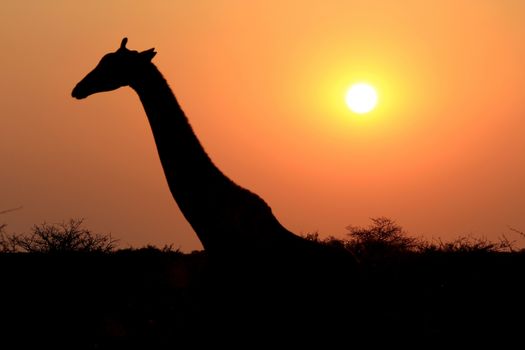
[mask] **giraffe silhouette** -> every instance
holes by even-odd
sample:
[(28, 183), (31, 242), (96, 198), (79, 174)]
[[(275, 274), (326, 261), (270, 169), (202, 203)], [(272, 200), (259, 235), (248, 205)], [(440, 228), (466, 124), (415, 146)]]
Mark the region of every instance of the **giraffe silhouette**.
[[(244, 306), (237, 307), (239, 319), (245, 319), (248, 314), (268, 315), (279, 311), (282, 329), (288, 329), (290, 324), (296, 323), (312, 313), (312, 308), (304, 308), (304, 304), (315, 297), (333, 297), (333, 292), (346, 290), (341, 288), (357, 265), (352, 255), (344, 250), (310, 241), (289, 231), (276, 219), (267, 203), (256, 194), (236, 184), (221, 172), (206, 153), (168, 84), (155, 65), (151, 62), (156, 53), (153, 48), (141, 52), (126, 49), (127, 37), (116, 51), (106, 54), (92, 71), (76, 85), (72, 92), (74, 98), (83, 99), (93, 94), (129, 86), (138, 94), (148, 118), (169, 188), (181, 211), (194, 230), (212, 261), (224, 270), (231, 270), (235, 273), (220, 276), (222, 284), (230, 284), (227, 299), (241, 305), (257, 305), (257, 312), (246, 311)], [(235, 327), (246, 326), (246, 322), (238, 322)], [(218, 304), (225, 304), (224, 298)], [(304, 298), (296, 298), (299, 293)], [(319, 315), (318, 308), (314, 314)]]
[(123, 38), (119, 49), (114, 52), (106, 54), (92, 71), (76, 85), (72, 92), (74, 98), (83, 99), (93, 94), (117, 89), (124, 86), (129, 86), (136, 91), (142, 103), (151, 127), (162, 166), (171, 192), (180, 209), (200, 240), (205, 250), (213, 254), (223, 254), (249, 250), (251, 256), (260, 252), (276, 254), (298, 253), (313, 254), (323, 252), (330, 254), (334, 250), (308, 240), (289, 231), (276, 219), (267, 203), (256, 194), (238, 185), (222, 173), (212, 161), (202, 146), (168, 84), (158, 69), (151, 61), (156, 54), (153, 48), (142, 52), (126, 49), (127, 38)]

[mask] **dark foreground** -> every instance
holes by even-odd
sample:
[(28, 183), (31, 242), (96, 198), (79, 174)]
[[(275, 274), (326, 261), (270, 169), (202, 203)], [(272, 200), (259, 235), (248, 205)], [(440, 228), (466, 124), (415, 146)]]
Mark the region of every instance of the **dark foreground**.
[(317, 279), (306, 282), (308, 274), (297, 276), (289, 272), (277, 273), (277, 278), (246, 268), (239, 262), (221, 265), (212, 264), (204, 253), (184, 254), (147, 249), (106, 254), (0, 254), (1, 287), (0, 292), (0, 349), (18, 348), (133, 349), (221, 348), (225, 345), (238, 348), (294, 348), (306, 345), (324, 345), (319, 348), (369, 348), (375, 345), (410, 346), (422, 349), (495, 344), (496, 349), (512, 342), (522, 343), (525, 330), (525, 254), (483, 252), (406, 254), (362, 262), (357, 271), (326, 273), (329, 278), (342, 278), (335, 284), (316, 285)]

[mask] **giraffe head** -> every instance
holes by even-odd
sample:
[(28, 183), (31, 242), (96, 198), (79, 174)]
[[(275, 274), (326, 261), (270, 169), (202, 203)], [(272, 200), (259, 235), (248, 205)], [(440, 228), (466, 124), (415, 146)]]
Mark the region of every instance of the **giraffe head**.
[(149, 63), (156, 54), (153, 48), (140, 52), (130, 50), (126, 48), (127, 38), (123, 38), (119, 49), (114, 52), (105, 55), (94, 69), (89, 73), (75, 87), (72, 92), (73, 97), (79, 99), (85, 98), (95, 93), (115, 90), (123, 86), (127, 86), (131, 84), (134, 77), (141, 69), (144, 65)]

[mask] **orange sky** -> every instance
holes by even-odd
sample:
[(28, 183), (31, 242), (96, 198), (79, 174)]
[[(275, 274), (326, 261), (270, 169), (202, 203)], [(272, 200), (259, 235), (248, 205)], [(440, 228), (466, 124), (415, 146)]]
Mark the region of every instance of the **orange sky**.
[[(215, 163), (233, 180), (264, 197), (284, 226), (297, 233), (315, 232), (343, 237), (347, 225), (368, 225), (369, 217), (388, 216), (414, 234), (447, 239), (469, 234), (495, 239), (502, 234), (520, 240), (507, 226), (525, 231), (525, 2), (519, 0), (488, 0), (390, 1), (386, 0), (262, 1), (92, 1), (88, 2), (7, 0), (2, 3), (0, 39), (3, 48), (0, 57), (1, 135), (0, 210), (22, 205), (24, 209), (1, 215), (10, 232), (26, 232), (34, 224), (85, 217), (86, 226), (98, 232), (109, 232), (124, 245), (171, 244), (185, 251), (202, 248), (168, 192), (147, 121), (138, 99), (131, 89), (96, 95), (82, 102), (70, 98), (71, 89), (107, 52), (116, 50), (123, 36), (129, 36), (128, 48), (140, 50), (155, 47), (158, 53), (154, 60), (169, 82), (200, 139)], [(377, 87), (380, 103), (375, 112), (362, 116), (350, 113), (344, 102), (345, 91), (353, 82), (365, 80)]]

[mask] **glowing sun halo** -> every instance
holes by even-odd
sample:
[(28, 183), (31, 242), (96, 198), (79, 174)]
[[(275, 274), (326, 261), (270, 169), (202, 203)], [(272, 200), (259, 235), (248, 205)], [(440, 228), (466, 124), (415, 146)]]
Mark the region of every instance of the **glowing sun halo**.
[(352, 112), (360, 114), (368, 113), (374, 109), (377, 103), (378, 98), (377, 94), (375, 90), (371, 85), (363, 83), (358, 83), (351, 86), (347, 92), (345, 97), (346, 103)]

